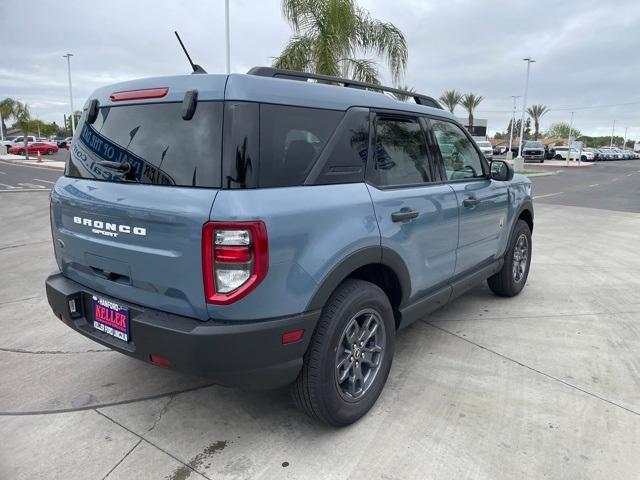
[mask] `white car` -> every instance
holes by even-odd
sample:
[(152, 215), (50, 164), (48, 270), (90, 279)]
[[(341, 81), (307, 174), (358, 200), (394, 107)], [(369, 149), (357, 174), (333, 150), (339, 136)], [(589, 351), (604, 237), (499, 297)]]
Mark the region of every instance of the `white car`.
[[(568, 146), (554, 146), (555, 154), (554, 158), (558, 160), (566, 160), (568, 153)], [(577, 161), (580, 157), (579, 151), (575, 148), (571, 148), (571, 152), (570, 156), (571, 160)]]
[[(5, 140), (1, 145), (6, 147), (6, 152), (8, 153), (10, 148), (17, 145), (24, 144), (24, 136), (19, 136), (9, 140)], [(37, 141), (35, 136), (27, 136), (27, 142), (29, 143), (33, 143)]]
[(487, 160), (491, 160), (493, 157), (493, 148), (490, 142), (488, 141), (477, 141), (476, 143), (480, 149)]

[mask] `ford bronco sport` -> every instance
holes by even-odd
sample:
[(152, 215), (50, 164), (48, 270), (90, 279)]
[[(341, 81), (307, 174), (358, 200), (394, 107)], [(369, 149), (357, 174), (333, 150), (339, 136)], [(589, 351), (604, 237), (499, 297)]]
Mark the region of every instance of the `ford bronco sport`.
[(499, 160), (488, 164), (467, 131), (432, 98), (405, 91), (416, 103), (401, 102), (388, 95), (396, 89), (331, 77), (257, 67), (245, 75), (190, 75), (136, 80), (99, 89), (87, 100), (70, 150), (65, 172), (52, 189), (50, 208), (53, 242), (59, 271), (46, 278), (46, 291), (52, 311), (67, 325), (98, 343), (146, 362), (211, 379), (223, 385), (257, 388), (291, 387), (294, 400), (306, 413), (330, 425), (349, 425), (367, 412), (379, 397), (391, 369), (396, 331), (418, 320), (485, 279), (497, 296), (516, 296), (526, 283), (531, 257), (533, 218), (530, 181)]

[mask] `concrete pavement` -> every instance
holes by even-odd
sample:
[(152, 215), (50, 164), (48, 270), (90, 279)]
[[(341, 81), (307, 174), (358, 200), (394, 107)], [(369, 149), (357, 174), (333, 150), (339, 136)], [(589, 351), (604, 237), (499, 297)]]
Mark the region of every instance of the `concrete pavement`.
[[(0, 450), (0, 478), (129, 479), (133, 478), (200, 479), (424, 479), (598, 478), (636, 479), (640, 468), (640, 280), (640, 257), (634, 254), (640, 233), (640, 213), (555, 205), (553, 196), (537, 204), (532, 271), (523, 294), (513, 299), (495, 298), (484, 285), (398, 334), (395, 360), (386, 388), (374, 409), (356, 425), (340, 430), (319, 426), (294, 409), (286, 391), (252, 392), (209, 386), (208, 382), (147, 365), (107, 350), (70, 330), (51, 314), (44, 298), (43, 278), (55, 268), (48, 224), (48, 198), (40, 193), (15, 193), (3, 196), (0, 205), (0, 229), (0, 262), (4, 271), (0, 284), (0, 438), (7, 439)], [(564, 174), (534, 180), (534, 194), (555, 187)]]

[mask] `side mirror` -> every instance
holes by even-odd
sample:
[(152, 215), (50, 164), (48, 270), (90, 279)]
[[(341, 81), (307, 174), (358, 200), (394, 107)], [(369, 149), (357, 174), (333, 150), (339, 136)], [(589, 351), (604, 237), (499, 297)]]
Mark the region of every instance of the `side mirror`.
[(491, 178), (495, 180), (502, 181), (509, 181), (513, 179), (514, 173), (513, 168), (509, 162), (498, 160), (492, 161), (490, 166), (491, 174)]

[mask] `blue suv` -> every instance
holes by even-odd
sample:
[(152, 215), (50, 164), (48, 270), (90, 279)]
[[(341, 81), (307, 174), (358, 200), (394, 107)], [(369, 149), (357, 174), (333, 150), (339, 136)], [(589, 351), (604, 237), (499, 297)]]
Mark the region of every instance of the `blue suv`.
[[(498, 296), (516, 296), (526, 283), (531, 257), (533, 217), (530, 181), (502, 161), (488, 163), (464, 127), (432, 98), (391, 88), (332, 77), (258, 67), (246, 74), (173, 76), (130, 81), (96, 90), (86, 103), (69, 154), (65, 172), (52, 189), (50, 208), (53, 241), (59, 271), (46, 278), (46, 291), (52, 311), (71, 328), (102, 345), (149, 363), (212, 379), (218, 384), (248, 388), (273, 388), (290, 385), (295, 403), (314, 418), (332, 425), (349, 425), (367, 412), (379, 397), (391, 369), (396, 332), (485, 280)], [(396, 100), (389, 93), (412, 96), (416, 103)]]

